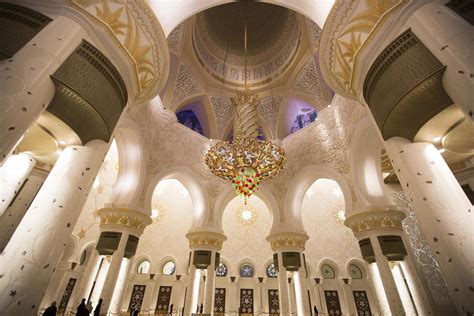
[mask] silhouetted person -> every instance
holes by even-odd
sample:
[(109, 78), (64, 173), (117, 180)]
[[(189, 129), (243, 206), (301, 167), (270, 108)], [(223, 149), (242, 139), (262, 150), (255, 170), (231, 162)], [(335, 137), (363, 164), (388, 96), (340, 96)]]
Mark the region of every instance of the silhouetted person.
[(199, 313), (202, 314), (203, 312), (203, 304), (200, 305)]
[(56, 305), (56, 301), (53, 301), (49, 307), (44, 311), (43, 316), (56, 316), (57, 310)]
[(76, 316), (84, 316), (89, 315), (88, 311), (87, 311), (85, 302), (86, 300), (87, 299), (83, 298), (79, 306), (77, 307)]
[(317, 316), (319, 315), (318, 310), (316, 306), (314, 306), (314, 315)]
[(172, 303), (169, 308), (169, 315), (172, 315), (173, 311), (173, 309), (174, 305)]
[(94, 316), (98, 316), (100, 315), (100, 311), (103, 300), (104, 299), (100, 298), (96, 307), (94, 311), (94, 315), (93, 313)]

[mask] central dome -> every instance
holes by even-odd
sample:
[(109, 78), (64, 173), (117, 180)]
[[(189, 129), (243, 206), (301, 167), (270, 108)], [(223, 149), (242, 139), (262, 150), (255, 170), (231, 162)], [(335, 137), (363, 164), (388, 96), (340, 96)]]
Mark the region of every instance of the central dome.
[(199, 62), (212, 77), (233, 87), (243, 87), (245, 76), (244, 30), (246, 19), (248, 32), (247, 51), (247, 80), (250, 88), (258, 88), (272, 81), (286, 70), (296, 54), (300, 41), (300, 28), (297, 13), (279, 6), (256, 2), (247, 3), (247, 8), (244, 8), (245, 4), (240, 1), (211, 8), (196, 15), (193, 25), (193, 47)]
[(245, 10), (247, 18), (248, 39), (247, 52), (248, 56), (252, 56), (260, 54), (273, 46), (281, 37), (288, 22), (289, 14), (289, 10), (279, 6), (255, 2), (248, 3), (246, 8), (244, 8), (245, 4), (241, 2), (237, 2), (212, 8), (203, 12), (202, 16), (206, 30), (214, 42), (223, 49), (228, 51), (231, 55), (244, 56), (244, 36)]

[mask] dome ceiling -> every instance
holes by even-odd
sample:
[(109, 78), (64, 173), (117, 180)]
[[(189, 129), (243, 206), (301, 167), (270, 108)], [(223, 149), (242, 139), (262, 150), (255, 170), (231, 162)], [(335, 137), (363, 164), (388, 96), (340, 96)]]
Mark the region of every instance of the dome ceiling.
[(198, 14), (195, 19), (193, 29), (193, 44), (196, 55), (200, 63), (212, 77), (235, 87), (242, 86), (244, 79), (245, 56), (244, 51), (244, 36), (245, 12), (247, 16), (248, 41), (247, 50), (247, 65), (248, 75), (247, 79), (250, 87), (258, 87), (271, 81), (283, 73), (294, 57), (300, 42), (300, 27), (296, 13), (285, 8), (263, 3), (249, 3), (245, 11), (242, 1), (212, 8)]
[[(244, 21), (247, 20), (248, 38), (248, 45), (247, 52), (248, 56), (254, 56), (262, 53), (271, 48), (281, 37), (288, 22), (289, 16), (289, 10), (283, 7), (261, 3), (249, 3), (245, 10), (243, 2), (238, 2), (225, 5), (217, 6), (201, 13), (198, 18), (203, 19), (204, 25), (210, 37), (217, 45), (225, 50), (228, 48), (229, 54), (236, 56), (244, 56)], [(246, 19), (244, 13), (246, 11)], [(278, 23), (273, 22), (278, 21)]]

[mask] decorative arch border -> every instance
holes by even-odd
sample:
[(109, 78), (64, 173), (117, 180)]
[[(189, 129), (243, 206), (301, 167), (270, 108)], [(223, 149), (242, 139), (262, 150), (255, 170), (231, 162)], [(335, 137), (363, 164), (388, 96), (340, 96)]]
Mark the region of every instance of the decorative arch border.
[(174, 256), (170, 255), (166, 255), (159, 260), (158, 261), (154, 267), (152, 264), (151, 268), (155, 267), (156, 274), (163, 277), (164, 276), (169, 276), (167, 275), (163, 275), (163, 267), (167, 262), (171, 261), (175, 263), (175, 270), (172, 276), (174, 276), (178, 274), (182, 274), (179, 272), (184, 272), (185, 267), (184, 263), (180, 263)]
[(148, 261), (150, 264), (150, 268), (148, 273), (147, 274), (153, 273), (153, 261), (149, 255), (147, 254), (141, 254), (135, 258), (132, 265), (133, 269), (132, 270), (132, 274), (138, 275), (137, 270), (138, 270), (138, 266), (144, 261)]
[(236, 264), (233, 268), (233, 272), (232, 276), (237, 276), (238, 278), (242, 278), (240, 275), (240, 270), (241, 266), (245, 264), (249, 264), (253, 267), (254, 271), (254, 275), (250, 278), (247, 279), (249, 279), (254, 278), (258, 276), (259, 268), (255, 261), (251, 258), (249, 257), (246, 257), (239, 259)]
[(90, 242), (84, 245), (83, 245), (79, 252), (79, 253), (73, 255), (77, 260), (73, 261), (78, 263), (80, 263), (80, 259), (83, 252), (86, 251), (86, 259), (83, 265), (83, 266), (87, 266), (90, 262), (91, 255), (94, 251), (98, 251), (95, 249), (96, 243), (94, 242)]
[(367, 280), (369, 275), (367, 271), (367, 266), (365, 262), (357, 258), (351, 258), (346, 264), (345, 269), (344, 271), (348, 278), (350, 278), (350, 274), (349, 269), (350, 265), (354, 265), (358, 267), (362, 273), (362, 279), (360, 280)]
[(334, 280), (336, 280), (342, 277), (343, 277), (342, 272), (344, 272), (341, 268), (337, 263), (336, 261), (330, 258), (324, 258), (322, 259), (321, 259), (317, 266), (317, 270), (315, 271), (315, 275), (322, 278), (321, 271), (321, 267), (325, 264), (326, 264), (330, 265), (333, 269), (335, 273), (335, 277)]
[(383, 178), (381, 168), (381, 152), (383, 148), (383, 143), (378, 131), (374, 125), (370, 118), (366, 117), (356, 124), (353, 140), (350, 148), (351, 166), (351, 177), (355, 183), (355, 191), (359, 200), (363, 202), (366, 206), (384, 206), (392, 204), (386, 194), (386, 189), (383, 182)]
[[(225, 209), (230, 202), (236, 197), (235, 190), (229, 186), (226, 187), (218, 196), (214, 204), (213, 213), (213, 222), (217, 229), (221, 232), (223, 232), (223, 214)], [(270, 231), (270, 235), (279, 231), (280, 219), (280, 209), (277, 201), (271, 192), (264, 186), (260, 186), (259, 190), (254, 194), (262, 200), (269, 210), (272, 217), (272, 223)]]
[(345, 209), (346, 215), (352, 211), (352, 201), (350, 188), (343, 176), (339, 172), (332, 168), (324, 165), (310, 165), (303, 168), (299, 173), (295, 175), (285, 195), (284, 202), (284, 217), (289, 229), (293, 231), (304, 232), (304, 227), (302, 221), (301, 211), (302, 203), (306, 192), (313, 183), (319, 179), (329, 179), (335, 181), (339, 186), (343, 194), (345, 205)]
[(149, 212), (151, 212), (152, 205), (152, 197), (156, 187), (160, 181), (170, 179), (177, 179), (187, 190), (192, 200), (194, 213), (193, 216), (193, 223), (191, 229), (192, 230), (196, 228), (203, 227), (209, 217), (209, 202), (207, 193), (199, 179), (189, 167), (185, 166), (175, 166), (161, 170), (158, 174), (155, 174), (149, 183), (146, 190), (144, 203), (145, 209)]
[(145, 173), (144, 144), (140, 129), (137, 123), (128, 119), (121, 119), (119, 127), (115, 130), (114, 137), (117, 145), (119, 160), (119, 168), (116, 181), (114, 185), (111, 199), (114, 206), (130, 208), (138, 203), (139, 197), (142, 190), (145, 177)]

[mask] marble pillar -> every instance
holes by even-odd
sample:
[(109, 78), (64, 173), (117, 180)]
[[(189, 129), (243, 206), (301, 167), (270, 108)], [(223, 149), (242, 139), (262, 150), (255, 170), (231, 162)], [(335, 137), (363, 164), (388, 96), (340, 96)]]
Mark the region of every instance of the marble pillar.
[(32, 169), (36, 165), (36, 160), (27, 154), (21, 153), (9, 157), (0, 169), (0, 218), (15, 197), (19, 192)]
[(410, 28), (413, 32), (430, 50), (446, 68), (442, 81), (445, 91), (470, 119), (474, 119), (474, 100), (472, 75), (474, 72), (473, 54), (474, 50), (474, 26), (460, 16), (444, 4), (448, 1), (432, 1), (419, 9), (410, 17), (406, 24), (404, 29)]
[(90, 254), (87, 255), (91, 256), (87, 260), (87, 265), (83, 271), (78, 283), (78, 288), (73, 298), (72, 296), (70, 301), (74, 301), (73, 306), (78, 306), (82, 298), (86, 298), (87, 299), (94, 283), (96, 276), (98, 272), (100, 263), (102, 258), (101, 258), (96, 250), (92, 249)]
[(387, 140), (385, 146), (401, 184), (409, 199), (415, 212), (422, 230), (437, 260), (446, 282), (451, 296), (460, 314), (466, 314), (467, 311), (474, 312), (474, 302), (472, 296), (474, 285), (474, 208), (443, 158), (436, 148), (431, 143), (412, 143), (402, 138), (397, 137)]
[(79, 24), (64, 16), (59, 16), (48, 24), (30, 41), (10, 59), (0, 62), (2, 73), (0, 80), (0, 102), (1, 106), (0, 113), (0, 165), (8, 157), (26, 132), (50, 103), (55, 93), (55, 86), (50, 77), (79, 45), (85, 36), (85, 32)]
[(296, 299), (296, 303), (297, 307), (298, 315), (306, 315), (311, 316), (311, 313), (308, 296), (307, 289), (306, 271), (304, 265), (304, 256), (300, 253), (302, 265), (298, 270), (298, 271), (294, 273), (294, 280)]
[(37, 312), (43, 294), (65, 248), (67, 238), (71, 234), (108, 147), (103, 141), (96, 140), (90, 142), (85, 146), (72, 146), (65, 148), (11, 239), (0, 258), (0, 292), (7, 295), (0, 295), (0, 314), (11, 315), (27, 315)]
[(122, 233), (118, 247), (111, 256), (110, 263), (101, 292), (100, 296), (103, 300), (101, 311), (101, 313), (105, 314), (108, 312), (112, 299), (115, 288), (116, 283), (118, 278), (125, 252), (125, 247), (128, 240), (129, 234), (123, 231)]
[(205, 289), (204, 298), (203, 305), (204, 303), (203, 309), (203, 313), (205, 314), (209, 314), (213, 311), (213, 307), (215, 288), (216, 267), (215, 264), (216, 252), (212, 251), (211, 259), (211, 263), (207, 268), (206, 274)]
[(290, 293), (288, 279), (288, 274), (286, 268), (281, 264), (282, 260), (282, 252), (277, 253), (278, 257), (279, 268), (277, 279), (278, 277), (279, 293), (279, 301), (280, 313), (283, 315), (290, 315)]
[(394, 278), (391, 271), (390, 265), (388, 260), (382, 252), (377, 236), (373, 235), (369, 237), (370, 239), (375, 256), (375, 258), (378, 269), (383, 286), (392, 315), (405, 315), (405, 313), (401, 298), (398, 292)]
[(3, 251), (26, 213), (33, 200), (42, 186), (48, 175), (49, 171), (37, 168), (33, 168), (24, 182), (14, 201), (12, 200), (1, 217), (0, 215), (0, 252), (4, 252)]
[(187, 288), (187, 292), (184, 309), (184, 315), (188, 316), (195, 311), (196, 307), (198, 303), (198, 295), (200, 279), (200, 273), (192, 263), (189, 269)]

